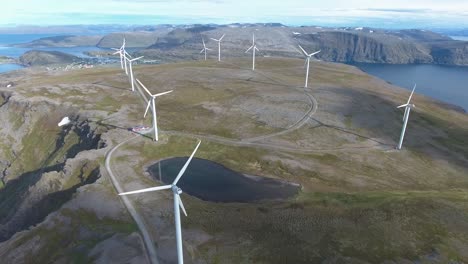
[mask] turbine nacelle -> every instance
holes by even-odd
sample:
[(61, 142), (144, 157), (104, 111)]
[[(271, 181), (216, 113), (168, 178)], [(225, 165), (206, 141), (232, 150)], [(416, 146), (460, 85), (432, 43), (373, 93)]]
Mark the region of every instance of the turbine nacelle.
[(222, 40), (225, 36), (225, 35), (224, 33), (220, 39), (216, 39), (212, 38), (211, 39), (218, 42), (221, 42)]
[(311, 53), (310, 54), (305, 51), (302, 46), (298, 45), (299, 47), (302, 51), (305, 56), (310, 59), (311, 56), (312, 58), (312, 56), (317, 54), (321, 52), (321, 50)]

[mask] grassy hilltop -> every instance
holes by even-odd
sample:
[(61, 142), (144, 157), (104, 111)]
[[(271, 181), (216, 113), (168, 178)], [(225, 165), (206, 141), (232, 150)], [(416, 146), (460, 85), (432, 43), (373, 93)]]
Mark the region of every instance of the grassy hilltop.
[[(111, 164), (123, 188), (127, 190), (158, 185), (145, 171), (148, 166), (163, 158), (188, 155), (199, 137), (203, 142), (196, 157), (212, 160), (246, 174), (283, 179), (301, 184), (302, 189), (299, 195), (290, 200), (249, 203), (217, 203), (202, 201), (186, 194), (183, 197), (189, 216), (182, 219), (186, 263), (403, 263), (417, 261), (428, 263), (468, 263), (468, 209), (468, 115), (445, 108), (442, 103), (417, 94), (412, 98), (417, 107), (411, 114), (403, 151), (394, 151), (400, 132), (403, 112), (395, 107), (406, 102), (409, 92), (374, 78), (353, 67), (336, 63), (312, 62), (309, 89), (303, 89), (304, 73), (303, 60), (276, 58), (257, 58), (257, 72), (250, 71), (250, 58), (228, 60), (222, 63), (201, 61), (134, 67), (135, 74), (153, 93), (174, 90), (171, 94), (157, 99), (158, 123), (163, 132), (158, 144), (143, 136), (134, 138), (117, 150)], [(0, 245), (0, 255), (6, 260), (19, 259), (10, 250), (39, 241), (34, 250), (24, 250), (22, 260), (59, 260), (84, 262), (93, 260), (120, 261), (143, 254), (142, 246), (134, 242), (132, 251), (122, 241), (134, 241), (135, 229), (108, 179), (100, 159), (101, 179), (79, 188), (72, 198), (40, 224), (16, 235)], [(124, 140), (133, 137), (127, 128), (139, 124), (151, 125), (151, 118), (142, 119), (146, 102), (136, 93), (132, 92), (126, 75), (118, 68), (97, 68), (65, 72), (49, 72), (33, 71), (16, 76), (13, 98), (39, 103), (46, 101), (72, 109), (80, 117), (94, 122), (101, 132), (105, 147), (100, 153), (108, 150)], [(170, 192), (131, 197), (147, 224), (156, 243), (161, 264), (175, 259), (172, 201)], [(84, 219), (85, 227), (96, 232), (89, 241), (82, 238), (75, 219)], [(122, 259), (113, 259), (108, 252), (117, 248), (125, 248)], [(85, 197), (100, 197), (92, 204)], [(47, 256), (42, 253), (46, 250), (55, 254)], [(110, 223), (108, 230), (101, 222)], [(72, 225), (62, 225), (67, 221), (72, 221)]]

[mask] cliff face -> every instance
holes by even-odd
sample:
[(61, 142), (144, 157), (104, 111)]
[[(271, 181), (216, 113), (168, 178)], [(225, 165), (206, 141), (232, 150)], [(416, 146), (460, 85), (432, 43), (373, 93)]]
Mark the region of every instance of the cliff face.
[(450, 42), (436, 43), (432, 44), (431, 49), (431, 54), (434, 58), (434, 62), (438, 64), (457, 65), (468, 65), (468, 42), (463, 42)]
[(50, 213), (56, 210), (64, 203), (69, 200), (78, 187), (94, 182), (99, 176), (99, 165), (94, 159), (89, 159), (84, 156), (77, 158), (77, 154), (83, 151), (95, 149), (99, 147), (100, 135), (85, 121), (75, 121), (72, 125), (62, 128), (57, 127), (56, 121), (64, 114), (71, 111), (51, 103), (30, 101), (20, 96), (2, 92), (2, 103), (0, 107), (0, 116), (5, 123), (0, 130), (0, 135), (6, 140), (0, 147), (1, 188), (0, 193), (0, 242), (8, 239), (14, 234), (40, 222)]
[(373, 37), (368, 35), (362, 34), (343, 32), (323, 32), (325, 33), (310, 34), (300, 39), (300, 42), (310, 50), (323, 50), (316, 56), (321, 59), (329, 61), (346, 62), (360, 62), (383, 63), (405, 64), (406, 63), (432, 63), (432, 58), (428, 51), (424, 47), (412, 42), (405, 40), (399, 40), (392, 36), (382, 37)]
[(25, 53), (19, 58), (19, 62), (23, 65), (28, 66), (37, 66), (53, 64), (66, 64), (75, 62), (80, 61), (80, 58), (66, 53), (55, 51), (39, 51), (33, 50)]

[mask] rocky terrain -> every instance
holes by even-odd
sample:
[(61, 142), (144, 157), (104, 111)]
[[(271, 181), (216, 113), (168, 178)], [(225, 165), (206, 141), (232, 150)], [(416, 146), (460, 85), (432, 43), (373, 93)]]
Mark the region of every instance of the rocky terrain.
[(38, 66), (56, 64), (67, 64), (82, 61), (79, 57), (75, 56), (65, 53), (57, 51), (42, 51), (32, 50), (23, 54), (18, 60), (19, 63), (25, 66)]
[[(430, 63), (452, 65), (468, 65), (468, 42), (454, 40), (441, 34), (423, 30), (402, 30), (398, 31), (367, 28), (334, 28), (312, 27), (289, 27), (278, 24), (233, 24), (229, 25), (199, 25), (177, 26), (164, 25), (155, 27), (139, 27), (127, 32), (108, 34), (101, 38), (85, 36), (79, 37), (69, 36), (42, 39), (21, 45), (31, 47), (41, 47), (45, 45), (58, 46), (80, 45), (87, 46), (96, 46), (104, 48), (120, 47), (123, 37), (126, 36), (128, 48), (133, 48), (132, 52), (136, 55), (143, 55), (150, 59), (155, 59), (163, 61), (176, 61), (200, 58), (198, 51), (202, 49), (201, 41), (203, 37), (212, 50), (210, 56), (214, 57), (216, 53), (216, 43), (209, 38), (218, 38), (222, 35), (227, 34), (222, 45), (225, 56), (232, 57), (244, 56), (244, 52), (250, 45), (252, 34), (256, 34), (261, 56), (277, 56), (300, 57), (300, 53), (297, 47), (298, 43), (308, 50), (323, 50), (316, 58), (327, 61), (352, 63), (357, 62), (404, 64), (409, 63)], [(104, 51), (101, 55), (107, 55)]]
[[(258, 58), (257, 71), (250, 71), (250, 59), (242, 58), (218, 62), (193, 61), (160, 65), (135, 65), (135, 75), (154, 93), (173, 89), (174, 93), (158, 99), (158, 124), (162, 130), (159, 142), (153, 142), (150, 136), (134, 134), (127, 129), (138, 124), (151, 125), (150, 117), (143, 118), (146, 102), (139, 86), (133, 94), (127, 77), (119, 67), (101, 67), (63, 72), (46, 71), (41, 68), (31, 68), (0, 75), (0, 84), (12, 83), (11, 87), (1, 86), (0, 116), (4, 122), (0, 134), (5, 139), (0, 146), (0, 164), (2, 183), (0, 190), (0, 258), (6, 263), (149, 263), (141, 232), (127, 211), (105, 166), (108, 155), (112, 152), (109, 163), (120, 188), (127, 191), (161, 184), (148, 174), (147, 168), (161, 159), (186, 156), (199, 138), (203, 141), (196, 157), (214, 161), (240, 173), (284, 180), (300, 184), (301, 192), (292, 199), (249, 203), (218, 203), (203, 201), (186, 194), (181, 194), (189, 216), (182, 218), (185, 263), (466, 263), (468, 259), (468, 196), (468, 145), (464, 142), (468, 131), (468, 117), (435, 100), (416, 94), (413, 101), (418, 107), (412, 112), (403, 151), (394, 150), (400, 131), (403, 112), (395, 107), (408, 98), (408, 91), (374, 78), (351, 66), (326, 62), (311, 62), (310, 89), (303, 89), (303, 59)], [(157, 263), (176, 263), (171, 193), (162, 192), (128, 197), (148, 229), (157, 253)], [(61, 128), (56, 126), (63, 116), (71, 116), (72, 125)]]

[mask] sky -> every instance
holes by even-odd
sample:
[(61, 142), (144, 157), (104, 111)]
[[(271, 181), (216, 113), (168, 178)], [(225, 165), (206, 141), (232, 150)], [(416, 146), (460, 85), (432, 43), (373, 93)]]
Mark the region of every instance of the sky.
[(25, 25), (41, 25), (114, 24), (141, 25), (211, 23), (225, 24), (238, 22), (245, 23), (279, 22), (288, 25), (356, 26), (363, 26), (387, 28), (468, 28), (468, 0), (328, 0), (324, 1), (306, 0), (201, 0), (63, 0), (19, 0), (13, 1), (9, 0), (2, 4), (2, 15), (0, 19), (0, 25), (6, 26)]

